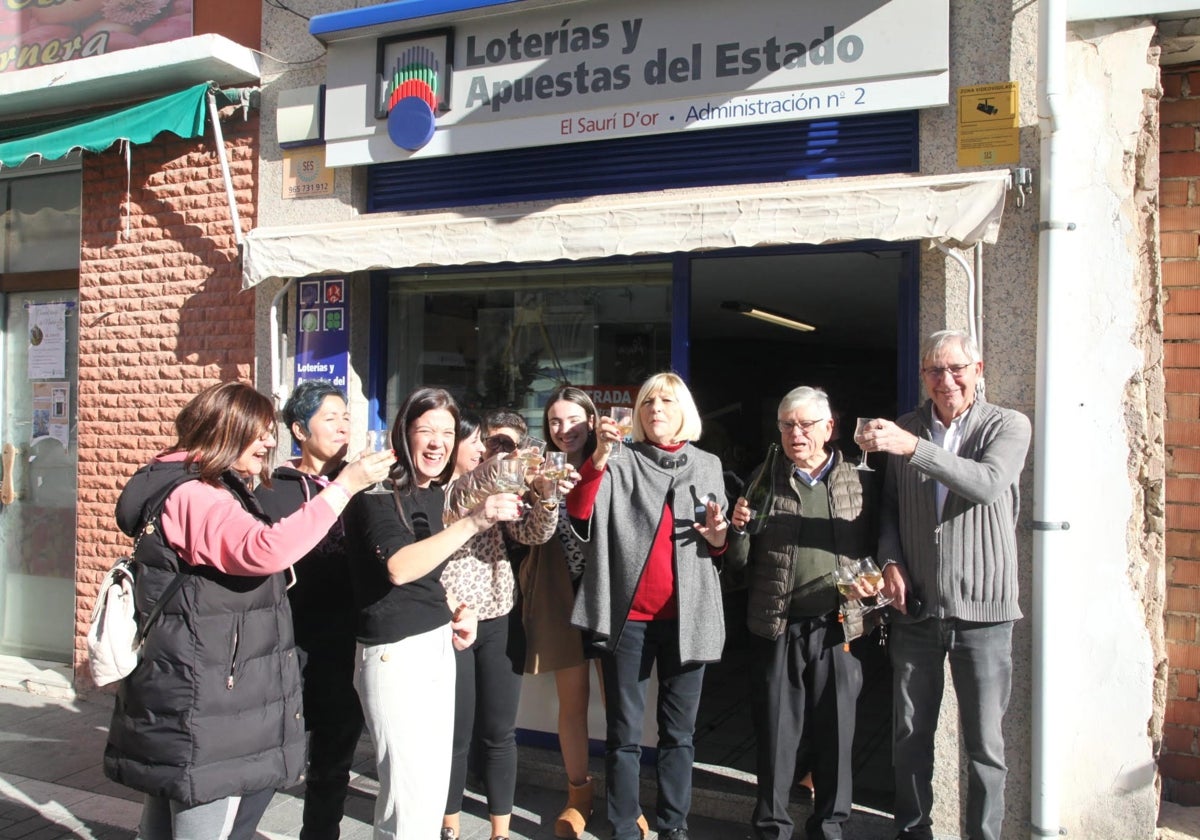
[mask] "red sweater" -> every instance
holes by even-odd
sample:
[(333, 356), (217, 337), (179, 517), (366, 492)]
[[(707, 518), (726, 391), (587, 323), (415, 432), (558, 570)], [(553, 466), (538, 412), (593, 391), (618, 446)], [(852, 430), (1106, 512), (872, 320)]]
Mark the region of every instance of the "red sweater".
[[(662, 513), (653, 541), (650, 553), (634, 596), (628, 615), (628, 620), (645, 621), (676, 618), (679, 614), (674, 567), (674, 550), (672, 536), (674, 517), (667, 500), (664, 500)], [(584, 520), (590, 519), (604, 472), (596, 469), (590, 458), (586, 459), (579, 469), (581, 480), (567, 497), (567, 509), (571, 517)], [(669, 452), (679, 451), (686, 443), (656, 446)], [(715, 556), (722, 554), (729, 543), (719, 549), (710, 548), (710, 553)], [(633, 457), (631, 453), (624, 457)]]

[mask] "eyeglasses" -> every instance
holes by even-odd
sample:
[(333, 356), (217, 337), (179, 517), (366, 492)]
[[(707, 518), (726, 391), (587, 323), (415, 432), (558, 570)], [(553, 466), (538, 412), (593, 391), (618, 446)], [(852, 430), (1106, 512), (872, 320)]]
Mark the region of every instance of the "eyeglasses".
[(940, 367), (927, 367), (922, 369), (922, 373), (929, 378), (940, 379), (948, 373), (954, 378), (960, 378), (966, 369), (971, 367), (976, 363), (966, 363)]
[(490, 452), (498, 452), (511, 453), (517, 448), (517, 444), (505, 434), (496, 434), (488, 437), (484, 441), (486, 449)]
[(826, 422), (831, 418), (822, 418), (813, 420), (799, 421), (787, 421), (781, 420), (777, 421), (777, 426), (780, 431), (790, 434), (798, 428), (802, 431), (807, 433), (813, 426), (822, 423)]

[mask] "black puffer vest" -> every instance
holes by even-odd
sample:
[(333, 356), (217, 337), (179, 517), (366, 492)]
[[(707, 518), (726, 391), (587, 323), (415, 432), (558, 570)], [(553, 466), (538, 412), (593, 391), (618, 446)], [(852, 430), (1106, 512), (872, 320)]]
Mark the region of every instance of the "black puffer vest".
[[(178, 572), (187, 574), (184, 583), (164, 607), (156, 624), (149, 630), (139, 665), (119, 686), (104, 758), (104, 771), (109, 778), (134, 789), (190, 805), (290, 785), (302, 778), (305, 759), (305, 739), (301, 703), (301, 683), (284, 576), (251, 577), (226, 575), (211, 567), (183, 564), (162, 537), (157, 520), (146, 522), (147, 514), (180, 483), (194, 478), (181, 463), (156, 462), (138, 471), (127, 484), (117, 505), (117, 519), (125, 533), (142, 535), (134, 555), (136, 566), (135, 597), (139, 613), (145, 615)], [(265, 519), (254, 497), (239, 478), (227, 472), (221, 483), (253, 515)]]

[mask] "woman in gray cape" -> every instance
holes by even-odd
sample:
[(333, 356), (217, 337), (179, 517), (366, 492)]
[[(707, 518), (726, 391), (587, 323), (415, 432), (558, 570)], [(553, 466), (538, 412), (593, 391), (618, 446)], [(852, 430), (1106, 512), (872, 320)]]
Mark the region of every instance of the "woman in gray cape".
[(677, 373), (659, 373), (644, 382), (634, 405), (633, 444), (614, 449), (622, 434), (612, 418), (601, 418), (595, 453), (580, 468), (581, 480), (568, 497), (568, 511), (586, 545), (587, 559), (571, 622), (591, 634), (600, 651), (607, 710), (606, 761), (608, 812), (616, 840), (638, 840), (640, 747), (647, 684), (652, 666), (658, 665), (657, 831), (666, 840), (686, 840), (694, 753), (693, 736), (706, 663), (720, 659), (725, 637), (721, 590), (714, 560), (725, 551), (728, 524), (724, 512), (724, 485), (720, 460), (690, 443), (700, 437), (701, 421), (690, 392)]

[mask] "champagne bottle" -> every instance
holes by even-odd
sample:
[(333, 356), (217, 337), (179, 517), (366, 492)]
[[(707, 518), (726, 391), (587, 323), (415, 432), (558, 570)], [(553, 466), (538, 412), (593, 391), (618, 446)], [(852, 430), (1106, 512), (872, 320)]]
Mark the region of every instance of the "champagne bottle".
[(761, 532), (770, 514), (775, 498), (773, 475), (779, 451), (779, 444), (771, 442), (764, 464), (745, 494), (750, 510), (751, 518), (746, 527), (747, 534), (757, 534)]

